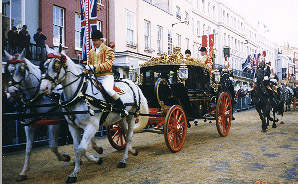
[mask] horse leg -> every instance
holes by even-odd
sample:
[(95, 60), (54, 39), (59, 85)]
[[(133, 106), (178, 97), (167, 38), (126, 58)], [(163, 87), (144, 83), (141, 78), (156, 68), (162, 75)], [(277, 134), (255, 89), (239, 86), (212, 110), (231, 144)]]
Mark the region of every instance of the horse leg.
[(278, 121), (278, 120), (275, 115), (275, 110), (273, 110), (273, 116), (274, 120), (273, 121), (272, 128), (277, 128), (276, 122)]
[(138, 151), (132, 148), (133, 129), (135, 125), (135, 118), (133, 116), (129, 116), (126, 121), (125, 119), (122, 120), (125, 126), (125, 123), (130, 122), (128, 123), (127, 138), (127, 142), (124, 153), (122, 160), (119, 163), (117, 167), (120, 168), (125, 168), (126, 166), (126, 160), (128, 157), (128, 152), (130, 152), (134, 155), (136, 156), (138, 153)]
[(91, 140), (92, 147), (98, 154), (102, 154), (103, 152), (103, 148), (98, 146), (97, 146), (95, 137), (94, 136)]
[(75, 155), (75, 166), (74, 170), (68, 178), (66, 182), (67, 183), (75, 183), (77, 179), (77, 172), (79, 172), (80, 168), (80, 155), (78, 149), (80, 141), (80, 136), (81, 132), (80, 129), (79, 129), (75, 127), (71, 124), (69, 124), (69, 130), (72, 136), (73, 140), (74, 149)]
[[(75, 158), (76, 156), (75, 163), (75, 167), (73, 171), (69, 176), (66, 182), (67, 183), (72, 183), (76, 182), (77, 178), (77, 174), (80, 170), (80, 159), (82, 155), (85, 155), (86, 157), (86, 153), (89, 143), (90, 143), (92, 138), (95, 136), (96, 132), (98, 129), (98, 125), (91, 123), (91, 122), (98, 122), (95, 118), (91, 118), (88, 120), (90, 123), (88, 124), (87, 124), (84, 130), (83, 136), (81, 141), (80, 144), (76, 144), (75, 149)], [(97, 158), (93, 157), (100, 163), (102, 163), (102, 159), (101, 158)], [(71, 129), (71, 131), (72, 133), (74, 128)], [(80, 136), (76, 133), (74, 133), (75, 135)], [(73, 132), (72, 134), (73, 136)], [(74, 136), (73, 138), (75, 138)]]
[(51, 150), (56, 156), (59, 161), (69, 162), (71, 159), (69, 155), (64, 154), (60, 154), (58, 150), (57, 139), (58, 141), (58, 135), (59, 125), (49, 125), (48, 128), (49, 144), (49, 148), (50, 146)]
[(265, 118), (261, 109), (258, 105), (256, 105), (256, 109), (262, 122), (262, 132), (266, 132), (267, 127)]
[[(89, 161), (98, 162), (96, 163), (100, 165), (102, 163), (102, 159), (92, 154), (89, 154), (86, 150), (85, 155), (85, 156)], [(98, 154), (102, 154), (103, 153), (103, 149), (102, 147), (98, 147), (96, 143), (95, 137), (91, 138), (92, 149), (93, 148)]]
[(29, 169), (30, 159), (30, 158), (32, 147), (34, 136), (34, 130), (35, 128), (31, 126), (25, 126), (24, 129), (25, 129), (26, 139), (26, 147), (25, 160), (23, 168), (18, 177), (16, 180), (17, 181), (22, 181), (27, 179), (27, 175), (26, 174)]

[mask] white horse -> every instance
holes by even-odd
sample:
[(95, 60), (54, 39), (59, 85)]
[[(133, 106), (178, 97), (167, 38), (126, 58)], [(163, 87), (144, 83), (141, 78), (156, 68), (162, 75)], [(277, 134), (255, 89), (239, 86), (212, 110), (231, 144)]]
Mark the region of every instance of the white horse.
[[(101, 121), (103, 121), (103, 125), (107, 127), (108, 126), (119, 122), (126, 134), (127, 142), (122, 160), (118, 163), (118, 168), (122, 168), (126, 167), (126, 160), (128, 157), (128, 150), (134, 155), (137, 155), (137, 150), (133, 149), (132, 145), (133, 131), (135, 124), (135, 114), (139, 109), (143, 109), (143, 112), (148, 114), (148, 106), (147, 101), (139, 87), (129, 80), (125, 80), (115, 83), (115, 86), (121, 89), (123, 93), (120, 96), (121, 100), (127, 105), (126, 110), (131, 114), (124, 118), (121, 118), (120, 113), (109, 104), (106, 101), (103, 94), (96, 86), (93, 80), (94, 76), (84, 74), (83, 70), (83, 66), (76, 64), (68, 57), (63, 53), (58, 53), (52, 50), (47, 47), (48, 53), (53, 52), (47, 61), (46, 78), (42, 81), (41, 90), (45, 90), (45, 92), (50, 92), (56, 85), (61, 84), (63, 87), (64, 100), (62, 103), (64, 107), (65, 111), (80, 111), (88, 112), (85, 114), (75, 114), (70, 116), (66, 115), (65, 117), (69, 125), (69, 129), (73, 138), (75, 157), (75, 167), (73, 171), (69, 176), (66, 183), (72, 183), (76, 182), (78, 173), (80, 169), (80, 156), (86, 152), (88, 145), (94, 136), (99, 127)], [(107, 112), (108, 114), (105, 120), (101, 120), (103, 114), (102, 110)], [(80, 138), (80, 129), (85, 130), (81, 140)], [(102, 162), (101, 158), (94, 158), (94, 161), (100, 163)]]
[[(8, 64), (7, 69), (9, 73), (10, 77), (11, 85), (8, 89), (8, 93), (18, 93), (22, 95), (21, 100), (25, 103), (27, 108), (32, 105), (52, 104), (56, 102), (49, 97), (40, 94), (40, 90), (39, 88), (41, 81), (41, 71), (38, 66), (35, 65), (25, 58), (24, 57), (24, 51), (19, 55), (12, 56), (5, 51), (5, 53), (8, 59)], [(26, 136), (26, 149), (24, 166), (17, 179), (17, 181), (22, 181), (27, 179), (27, 174), (29, 167), (30, 157), (31, 153), (35, 127), (30, 124), (24, 127)], [(59, 161), (63, 161), (67, 162), (70, 161), (70, 156), (58, 152), (57, 141), (58, 137), (59, 123), (54, 125), (48, 125), (49, 146), (53, 152), (57, 157)], [(54, 110), (55, 107), (40, 107), (36, 108), (31, 108), (31, 113), (35, 112), (38, 113), (45, 113)]]

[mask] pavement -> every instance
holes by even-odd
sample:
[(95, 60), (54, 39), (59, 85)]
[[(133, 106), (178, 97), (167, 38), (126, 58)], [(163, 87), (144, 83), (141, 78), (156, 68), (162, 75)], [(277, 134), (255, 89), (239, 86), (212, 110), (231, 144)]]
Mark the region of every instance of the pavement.
[[(104, 148), (103, 161), (103, 165), (97, 165), (94, 163), (87, 161), (83, 157), (83, 164), (80, 172), (78, 176), (77, 184), (125, 184), (129, 183), (136, 184), (167, 184), (171, 183), (192, 184), (244, 184), (248, 183), (259, 184), (263, 183), (270, 184), (293, 184), (298, 182), (298, 177), (297, 173), (298, 165), (298, 111), (294, 111), (286, 112), (284, 116), (285, 124), (276, 123), (278, 127), (274, 129), (270, 126), (268, 132), (264, 133), (261, 132), (261, 122), (255, 109), (234, 114), (236, 119), (232, 123), (231, 129), (227, 137), (219, 137), (214, 120), (211, 124), (200, 119), (198, 126), (192, 126), (188, 131), (185, 143), (181, 151), (176, 153), (171, 153), (166, 146), (163, 135), (148, 132), (140, 133), (134, 135), (134, 146), (139, 150), (139, 156), (134, 156), (130, 154), (127, 160), (127, 167), (123, 169), (118, 169), (117, 164), (121, 159), (123, 152), (117, 151), (111, 147), (107, 139), (98, 139), (96, 143)], [(28, 180), (18, 183), (43, 184), (53, 184), (64, 183), (74, 167), (69, 163), (59, 162), (47, 147), (43, 147), (34, 149), (31, 155), (31, 169), (28, 173)], [(16, 183), (15, 180), (23, 165), (24, 157), (24, 151), (11, 153), (2, 157), (3, 161), (2, 182), (7, 184)], [(73, 161), (74, 155), (72, 145), (58, 147), (61, 152), (69, 154)]]

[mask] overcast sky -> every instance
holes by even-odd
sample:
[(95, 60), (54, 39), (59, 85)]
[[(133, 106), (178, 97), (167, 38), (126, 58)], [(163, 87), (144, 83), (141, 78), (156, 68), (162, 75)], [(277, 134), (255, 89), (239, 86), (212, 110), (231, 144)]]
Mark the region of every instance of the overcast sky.
[(232, 7), (235, 10), (247, 20), (251, 23), (256, 25), (259, 20), (269, 27), (269, 31), (265, 35), (267, 38), (278, 44), (282, 44), (285, 42), (289, 42), (291, 46), (298, 47), (298, 0), (218, 0), (228, 5), (228, 7)]

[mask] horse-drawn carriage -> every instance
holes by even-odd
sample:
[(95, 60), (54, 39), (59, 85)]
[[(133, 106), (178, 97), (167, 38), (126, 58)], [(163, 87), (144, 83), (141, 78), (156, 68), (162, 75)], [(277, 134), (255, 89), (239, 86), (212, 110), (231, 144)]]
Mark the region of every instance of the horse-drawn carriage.
[[(227, 70), (213, 70), (211, 65), (207, 65), (199, 60), (189, 57), (184, 57), (180, 52), (180, 48), (175, 48), (174, 53), (169, 56), (164, 54), (159, 57), (151, 59), (142, 65), (140, 69), (140, 74), (137, 78), (136, 81), (147, 99), (149, 108), (149, 114), (144, 114), (140, 113), (139, 120), (142, 120), (143, 117), (149, 116), (148, 127), (152, 128), (147, 130), (164, 134), (166, 144), (172, 153), (180, 151), (185, 141), (187, 128), (191, 126), (190, 121), (199, 119), (210, 120), (216, 120), (217, 129), (220, 136), (227, 136), (231, 126), (232, 116), (233, 87), (230, 78), (230, 72)], [(109, 128), (108, 133), (109, 140), (113, 147), (119, 150), (125, 148), (125, 137), (120, 127), (116, 125)]]

